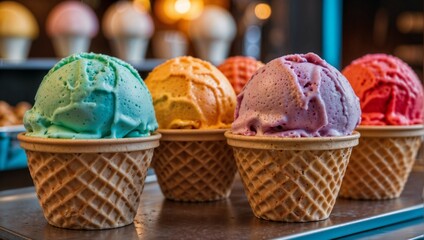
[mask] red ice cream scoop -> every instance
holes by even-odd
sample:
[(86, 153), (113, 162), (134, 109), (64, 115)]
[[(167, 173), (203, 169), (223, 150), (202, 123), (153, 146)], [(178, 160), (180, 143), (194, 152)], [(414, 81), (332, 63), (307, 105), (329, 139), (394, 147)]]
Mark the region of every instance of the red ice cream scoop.
[(405, 125), (422, 124), (424, 121), (424, 92), (422, 84), (412, 69), (404, 62), (396, 57), (384, 54), (369, 54), (355, 60), (342, 71), (351, 84), (356, 94), (360, 100), (362, 115), (361, 125)]
[(237, 95), (239, 94), (246, 83), (258, 69), (264, 65), (263, 63), (251, 57), (235, 56), (236, 57), (231, 57), (225, 60), (222, 64), (218, 66), (218, 69), (227, 77), (234, 89)]

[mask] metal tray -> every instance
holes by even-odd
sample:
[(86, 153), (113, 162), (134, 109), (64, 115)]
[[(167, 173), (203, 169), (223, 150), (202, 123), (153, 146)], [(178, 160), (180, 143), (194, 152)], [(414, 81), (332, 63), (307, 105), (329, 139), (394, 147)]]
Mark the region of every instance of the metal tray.
[(0, 239), (276, 239), (321, 239), (344, 238), (349, 239), (349, 235), (356, 234), (375, 229), (382, 229), (395, 224), (400, 224), (413, 220), (420, 232), (424, 227), (423, 220), (423, 200), (421, 196), (424, 183), (424, 172), (421, 168), (412, 172), (402, 195), (398, 199), (378, 201), (358, 201), (339, 198), (329, 219), (323, 221), (306, 223), (283, 223), (260, 220), (254, 216), (249, 206), (239, 179), (235, 181), (230, 199), (207, 203), (184, 203), (165, 200), (158, 186), (153, 177), (145, 187), (137, 216), (133, 224), (125, 227), (110, 230), (92, 231), (69, 230), (57, 228), (49, 225), (44, 218), (33, 188), (24, 188), (0, 192)]

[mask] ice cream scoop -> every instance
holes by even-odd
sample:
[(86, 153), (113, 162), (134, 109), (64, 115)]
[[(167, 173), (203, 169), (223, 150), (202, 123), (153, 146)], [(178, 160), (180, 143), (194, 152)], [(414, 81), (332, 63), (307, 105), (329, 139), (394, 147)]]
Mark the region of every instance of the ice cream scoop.
[(151, 96), (136, 70), (126, 63), (118, 59), (104, 55), (91, 53), (81, 53), (72, 55), (59, 61), (47, 74), (41, 83), (36, 95), (34, 107), (24, 114), (24, 124), (27, 132), (18, 134), (18, 139), (27, 156), (28, 167), (43, 214), (49, 224), (59, 228), (95, 230), (117, 228), (133, 223), (140, 201), (148, 169), (150, 165), (154, 149), (159, 146), (160, 134), (154, 132), (157, 128)]
[(38, 25), (36, 20), (32, 13), (23, 5), (17, 2), (11, 1), (5, 1), (0, 3), (0, 37), (8, 36), (23, 37), (28, 37), (32, 39), (38, 36)]
[(21, 61), (26, 59), (29, 51), (31, 40), (38, 36), (38, 25), (34, 16), (24, 5), (13, 1), (0, 2), (0, 57), (8, 60)]
[(360, 108), (359, 101), (346, 78), (337, 70), (314, 53), (288, 55), (272, 60), (254, 74), (238, 96), (234, 122), (230, 131), (226, 131), (227, 143), (233, 148), (238, 170), (250, 205), (255, 216), (268, 220), (290, 222), (303, 222), (323, 220), (329, 217), (336, 201), (349, 160), (352, 148), (358, 144), (359, 133), (353, 131), (360, 120)]
[(150, 94), (139, 74), (128, 64), (118, 59), (104, 55), (91, 53), (82, 53), (69, 56), (56, 64), (44, 78), (37, 92), (33, 108), (24, 115), (24, 124), (27, 130), (26, 136), (32, 136), (50, 138), (114, 138), (148, 136), (157, 129), (157, 124)]
[(145, 57), (148, 42), (154, 31), (154, 27), (152, 19), (148, 12), (134, 4), (128, 1), (119, 1), (108, 8), (103, 18), (102, 28), (106, 37), (110, 39), (113, 50), (118, 57), (126, 61), (129, 61), (135, 63), (140, 63)]
[(156, 67), (148, 76), (145, 82), (151, 93), (160, 129), (179, 129), (183, 128), (192, 129), (200, 129), (229, 128), (233, 119), (233, 115), (236, 102), (236, 97), (231, 85), (227, 79), (218, 69), (208, 62), (192, 57), (179, 57), (170, 60)]
[(228, 79), (232, 85), (236, 93), (239, 94), (244, 86), (247, 82), (258, 69), (264, 65), (263, 63), (251, 57), (239, 56), (234, 56), (236, 57), (231, 57), (227, 59), (221, 64), (217, 67)]
[(201, 15), (190, 23), (189, 34), (191, 39), (193, 40), (195, 49), (200, 58), (211, 62), (217, 65), (221, 63), (228, 55), (230, 47), (236, 33), (236, 25), (234, 20), (230, 13), (226, 10), (217, 6), (206, 6)]
[(154, 106), (159, 125), (158, 132), (162, 135), (161, 144), (155, 152), (152, 164), (156, 174), (162, 192), (167, 199), (178, 201), (198, 202), (213, 201), (226, 198), (230, 195), (235, 174), (236, 168), (231, 148), (226, 144), (224, 133), (230, 126), (233, 119), (233, 115), (236, 102), (236, 96), (229, 81), (218, 69), (208, 62), (192, 57), (178, 57), (169, 60), (155, 68), (148, 76), (145, 82), (152, 94)]
[(48, 35), (52, 38), (56, 54), (59, 57), (65, 57), (74, 53), (87, 52), (89, 48), (91, 39), (98, 33), (98, 20), (93, 10), (89, 6), (82, 2), (76, 1), (64, 1), (53, 8), (49, 14), (46, 23), (46, 28)]
[(48, 16), (46, 24), (46, 28), (47, 32), (50, 36), (65, 35), (82, 35), (90, 37), (94, 37), (98, 32), (98, 20), (93, 10), (89, 6), (82, 2), (78, 1), (64, 1), (59, 4), (52, 9)]
[(401, 195), (414, 165), (418, 151), (422, 143), (422, 137), (424, 133), (424, 90), (417, 76), (407, 64), (396, 57), (384, 54), (369, 54), (355, 60), (342, 71), (351, 84), (360, 101), (362, 112), (362, 123), (356, 129), (361, 135), (361, 140), (358, 146), (352, 150), (352, 155), (343, 182), (339, 196), (347, 198), (369, 200), (377, 200), (397, 198)]
[(422, 124), (424, 121), (424, 91), (421, 83), (417, 76), (407, 64), (398, 58), (384, 54), (369, 54), (355, 60), (343, 70), (343, 73), (350, 82), (361, 103), (362, 115), (362, 120), (361, 125), (405, 125)]
[(359, 101), (345, 77), (336, 69), (315, 54), (310, 53), (306, 54), (297, 54), (284, 56), (273, 60), (257, 71), (238, 96), (234, 122), (232, 126), (232, 133), (237, 134), (255, 136), (269, 135), (284, 137), (309, 137), (342, 136), (351, 134), (360, 121), (360, 108)]

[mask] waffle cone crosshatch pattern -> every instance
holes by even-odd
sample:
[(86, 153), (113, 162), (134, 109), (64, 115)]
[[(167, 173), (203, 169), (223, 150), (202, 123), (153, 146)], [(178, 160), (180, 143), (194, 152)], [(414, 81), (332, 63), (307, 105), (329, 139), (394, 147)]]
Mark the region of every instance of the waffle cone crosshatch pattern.
[(70, 140), (44, 139), (29, 137), (22, 134), (18, 137), (27, 154), (29, 168), (36, 190), (39, 201), (46, 219), (52, 225), (63, 228), (80, 229), (104, 229), (120, 227), (131, 224), (138, 209), (141, 194), (143, 190), (147, 172), (153, 153), (153, 148), (158, 147), (160, 135), (156, 134), (150, 137), (134, 139), (107, 140), (103, 142), (94, 140)]
[(224, 130), (160, 130), (162, 137), (160, 147), (155, 150), (152, 165), (158, 178), (158, 182), (163, 194), (166, 198), (178, 201), (196, 202), (211, 201), (228, 198), (235, 178), (236, 168), (232, 148), (225, 143)]
[(351, 159), (340, 192), (340, 196), (354, 199), (373, 200), (390, 199), (399, 197), (402, 192), (407, 180), (416, 160), (417, 154), (422, 142), (422, 136), (424, 132), (424, 125), (416, 125), (414, 126), (392, 126), (370, 127), (364, 126), (358, 127), (361, 137), (359, 145), (353, 149)]
[(250, 205), (255, 216), (268, 220), (290, 222), (303, 222), (323, 220), (329, 217), (336, 201), (349, 160), (352, 148), (358, 144), (359, 133), (355, 133), (351, 136), (327, 138), (289, 138), (255, 137), (235, 135), (226, 131), (227, 143), (233, 147), (239, 173)]

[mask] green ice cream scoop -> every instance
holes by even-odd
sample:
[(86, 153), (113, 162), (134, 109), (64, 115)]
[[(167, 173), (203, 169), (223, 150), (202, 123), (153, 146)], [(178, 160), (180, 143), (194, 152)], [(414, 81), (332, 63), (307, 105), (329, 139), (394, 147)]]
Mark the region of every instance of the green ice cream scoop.
[(150, 93), (136, 70), (128, 64), (116, 58), (94, 53), (83, 53), (70, 56), (59, 61), (48, 73), (44, 78), (37, 92), (34, 107), (25, 113), (24, 124), (27, 131), (26, 136), (53, 138), (75, 138), (82, 139), (135, 137), (148, 136), (158, 128)]

